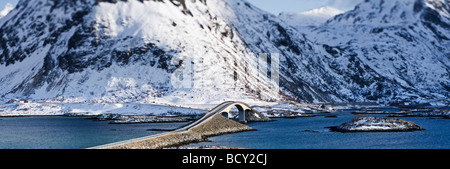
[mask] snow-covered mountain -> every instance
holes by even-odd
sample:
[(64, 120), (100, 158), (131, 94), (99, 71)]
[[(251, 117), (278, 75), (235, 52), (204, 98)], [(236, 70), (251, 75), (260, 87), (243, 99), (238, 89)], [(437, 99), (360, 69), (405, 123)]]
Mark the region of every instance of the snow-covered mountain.
[(0, 19), (5, 16), (13, 9), (14, 9), (14, 6), (12, 4), (8, 3), (7, 3), (4, 8), (4, 9), (0, 11)]
[[(1, 95), (5, 97), (26, 97), (37, 99), (58, 97), (106, 101), (110, 102), (145, 101), (149, 102), (162, 97), (172, 102), (206, 102), (211, 100), (234, 99), (253, 99), (278, 100), (283, 97), (254, 70), (259, 59), (253, 52), (300, 53), (298, 47), (290, 41), (287, 31), (276, 21), (274, 17), (244, 1), (186, 1), (182, 0), (144, 1), (131, 0), (127, 1), (50, 1), (20, 1), (9, 17), (0, 20), (0, 69)], [(180, 65), (187, 57), (196, 62), (194, 74), (195, 80), (203, 82), (190, 89), (173, 87), (172, 77), (179, 69), (189, 69), (189, 62)], [(293, 82), (300, 81), (292, 76), (283, 76), (279, 77)], [(298, 92), (296, 87), (292, 93)], [(288, 70), (282, 65), (283, 70)]]
[(337, 15), (344, 13), (345, 12), (328, 6), (324, 6), (322, 7), (317, 9), (313, 9), (308, 11), (298, 13), (292, 12), (284, 12), (280, 13), (279, 18), (284, 22), (290, 24), (290, 25), (295, 27), (312, 26), (319, 26), (319, 25), (324, 23), (329, 19)]
[[(7, 98), (29, 98), (33, 99), (56, 98), (74, 101), (92, 100), (110, 102), (145, 102), (196, 103), (219, 102), (225, 99), (242, 100), (293, 100), (309, 102), (386, 101), (392, 101), (397, 98), (421, 100), (448, 100), (449, 96), (449, 19), (448, 0), (394, 1), (367, 1), (359, 5), (353, 10), (332, 18), (322, 25), (303, 31), (275, 16), (259, 9), (244, 0), (80, 0), (76, 1), (60, 0), (42, 0), (28, 1), (22, 0), (10, 14), (0, 20), (0, 96)], [(280, 55), (280, 91), (265, 79), (257, 69), (261, 67), (261, 57), (257, 53), (268, 53), (268, 59)], [(179, 88), (174, 81), (192, 79), (197, 83), (182, 84), (190, 87)]]
[(323, 90), (336, 92), (336, 95), (342, 96), (347, 95), (346, 100), (359, 100), (364, 97), (380, 101), (413, 100), (419, 101), (423, 99), (448, 101), (450, 94), (450, 76), (449, 72), (450, 56), (450, 8), (448, 0), (394, 0), (371, 0), (360, 4), (353, 10), (337, 16), (329, 21), (323, 26), (314, 29), (308, 37), (323, 47), (325, 61), (323, 65), (334, 78), (330, 83), (332, 88)]

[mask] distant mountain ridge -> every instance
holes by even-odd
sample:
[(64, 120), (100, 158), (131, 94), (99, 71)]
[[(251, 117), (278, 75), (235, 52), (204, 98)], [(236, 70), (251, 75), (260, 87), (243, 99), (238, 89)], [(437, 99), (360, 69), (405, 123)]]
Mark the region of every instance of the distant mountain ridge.
[(290, 24), (295, 27), (306, 26), (319, 26), (319, 25), (324, 23), (329, 19), (339, 14), (341, 14), (345, 12), (328, 6), (323, 6), (323, 7), (303, 12), (298, 13), (290, 12), (282, 12), (279, 16), (279, 17), (282, 21), (287, 23)]

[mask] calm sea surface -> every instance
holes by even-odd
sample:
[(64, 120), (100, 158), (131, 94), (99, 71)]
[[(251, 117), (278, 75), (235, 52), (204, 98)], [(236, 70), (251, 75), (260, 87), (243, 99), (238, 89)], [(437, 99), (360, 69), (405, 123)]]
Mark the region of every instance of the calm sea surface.
[[(192, 146), (209, 145), (215, 145), (247, 148), (256, 149), (450, 149), (450, 119), (419, 117), (398, 117), (401, 119), (413, 122), (426, 129), (425, 131), (403, 132), (387, 132), (365, 133), (341, 133), (331, 132), (325, 127), (332, 126), (336, 126), (349, 121), (356, 116), (347, 111), (339, 113), (331, 113), (338, 116), (335, 118), (321, 116), (290, 119), (275, 119), (275, 122), (257, 123), (248, 124), (259, 131), (246, 132), (219, 136), (210, 138), (211, 142), (206, 142), (195, 144), (191, 144)], [(387, 117), (384, 115), (370, 115), (368, 116)], [(391, 111), (399, 111), (397, 110), (388, 110)]]
[[(336, 118), (320, 116), (314, 117), (306, 117), (291, 119), (277, 119), (273, 122), (255, 123), (247, 124), (258, 131), (245, 132), (218, 136), (210, 138), (211, 142), (204, 142), (190, 145), (192, 146), (211, 145), (238, 147), (257, 149), (450, 149), (450, 119), (419, 117), (402, 117), (398, 119), (411, 121), (426, 129), (425, 131), (403, 132), (354, 133), (339, 133), (331, 132), (325, 127), (336, 126), (349, 121), (356, 116), (347, 111), (339, 113), (332, 113)], [(89, 119), (69, 117), (21, 117), (19, 118), (0, 118), (0, 149), (80, 149), (150, 135), (160, 133), (155, 131), (146, 131), (150, 129), (175, 129), (187, 123), (155, 123), (114, 125), (104, 121), (94, 121)], [(378, 117), (386, 117), (383, 115), (374, 115)]]
[(0, 149), (82, 149), (104, 144), (136, 138), (161, 133), (158, 131), (146, 131), (149, 129), (174, 129), (187, 124), (185, 123), (156, 123), (134, 124), (110, 124), (106, 121), (94, 121), (89, 119), (70, 117), (20, 117), (16, 118), (0, 118)]

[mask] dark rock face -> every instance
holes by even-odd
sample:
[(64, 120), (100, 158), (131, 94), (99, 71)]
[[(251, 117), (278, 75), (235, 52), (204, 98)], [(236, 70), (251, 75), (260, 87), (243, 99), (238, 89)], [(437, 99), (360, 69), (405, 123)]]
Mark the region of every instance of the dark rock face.
[(245, 119), (249, 122), (268, 122), (273, 121), (273, 120), (254, 110), (250, 111), (245, 112), (247, 118)]

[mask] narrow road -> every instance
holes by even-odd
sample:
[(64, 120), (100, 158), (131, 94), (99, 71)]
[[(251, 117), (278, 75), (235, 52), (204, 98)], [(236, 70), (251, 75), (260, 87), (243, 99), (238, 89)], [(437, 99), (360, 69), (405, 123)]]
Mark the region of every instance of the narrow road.
[(159, 137), (161, 137), (173, 134), (179, 133), (183, 133), (187, 132), (191, 129), (201, 124), (205, 121), (212, 117), (212, 116), (217, 114), (220, 113), (231, 105), (238, 104), (245, 104), (238, 102), (229, 101), (222, 103), (217, 106), (204, 115), (203, 117), (185, 126), (173, 131), (162, 133), (157, 134), (144, 137), (117, 142), (88, 148), (89, 149), (106, 149), (120, 146), (128, 144), (147, 140)]

